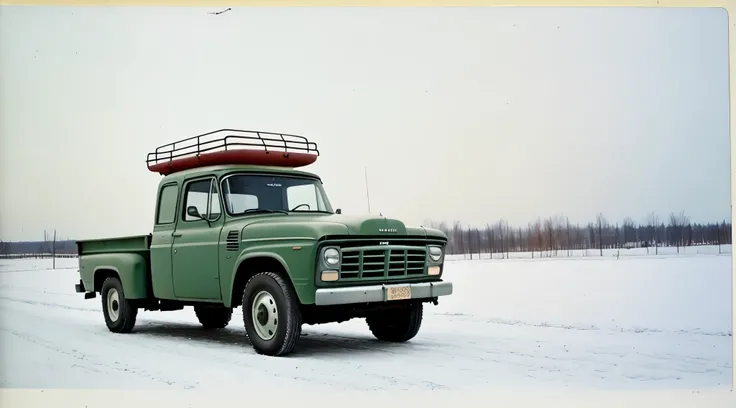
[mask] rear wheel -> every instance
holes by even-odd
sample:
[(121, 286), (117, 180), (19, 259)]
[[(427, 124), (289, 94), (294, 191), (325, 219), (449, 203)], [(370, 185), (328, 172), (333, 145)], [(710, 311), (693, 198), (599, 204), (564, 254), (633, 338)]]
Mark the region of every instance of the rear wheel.
[(130, 304), (126, 299), (122, 285), (119, 279), (115, 277), (110, 277), (104, 280), (101, 290), (102, 308), (106, 324), (109, 330), (116, 333), (130, 333), (135, 325), (138, 309)]
[(301, 333), (301, 314), (296, 294), (290, 284), (277, 274), (269, 272), (265, 272), (254, 275), (247, 283), (244, 290), (242, 299), (244, 324), (247, 337), (257, 353), (272, 356), (282, 356), (292, 352)]
[(410, 304), (405, 308), (377, 313), (367, 317), (366, 321), (371, 332), (378, 340), (390, 342), (405, 342), (416, 336), (421, 326), (423, 315), (423, 303)]
[(230, 322), (232, 315), (232, 309), (227, 307), (210, 305), (198, 305), (193, 308), (199, 321), (205, 329), (220, 329), (226, 327)]

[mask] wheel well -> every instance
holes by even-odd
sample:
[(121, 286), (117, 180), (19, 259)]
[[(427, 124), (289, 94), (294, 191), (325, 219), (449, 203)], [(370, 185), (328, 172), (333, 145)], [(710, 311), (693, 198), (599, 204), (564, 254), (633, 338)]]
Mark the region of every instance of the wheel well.
[(246, 259), (238, 267), (232, 289), (231, 304), (232, 309), (242, 305), (242, 294), (246, 284), (250, 278), (259, 273), (264, 272), (271, 272), (281, 275), (291, 286), (292, 282), (281, 262), (271, 257), (263, 256)]
[(113, 270), (109, 269), (100, 269), (94, 272), (94, 292), (101, 292), (103, 282), (108, 278), (112, 277), (120, 279), (118, 273)]

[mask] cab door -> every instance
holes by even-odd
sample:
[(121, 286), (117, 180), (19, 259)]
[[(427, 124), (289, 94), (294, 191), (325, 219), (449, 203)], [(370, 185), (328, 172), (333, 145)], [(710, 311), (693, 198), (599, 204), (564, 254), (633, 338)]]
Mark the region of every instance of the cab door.
[(160, 299), (174, 299), (172, 275), (172, 251), (173, 235), (177, 222), (177, 212), (179, 197), (179, 185), (175, 182), (170, 182), (160, 186), (155, 220), (150, 247), (150, 266), (153, 295)]
[(216, 177), (204, 177), (188, 180), (184, 185), (179, 217), (176, 228), (172, 235), (172, 261), (174, 292), (178, 299), (222, 300), (219, 278), (219, 241), (224, 219)]

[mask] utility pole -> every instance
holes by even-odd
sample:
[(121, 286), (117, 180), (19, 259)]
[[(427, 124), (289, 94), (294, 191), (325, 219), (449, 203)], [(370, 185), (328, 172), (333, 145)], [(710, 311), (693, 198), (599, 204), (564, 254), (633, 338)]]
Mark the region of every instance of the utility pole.
[(52, 246), (52, 269), (56, 270), (55, 266), (56, 256), (56, 229), (54, 229), (53, 241)]

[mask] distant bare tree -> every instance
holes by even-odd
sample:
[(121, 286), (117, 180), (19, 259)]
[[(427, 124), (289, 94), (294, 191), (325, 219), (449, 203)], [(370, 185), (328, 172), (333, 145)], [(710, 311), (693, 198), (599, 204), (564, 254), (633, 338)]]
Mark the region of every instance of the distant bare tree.
[(533, 244), (536, 249), (540, 252), (540, 257), (542, 257), (543, 245), (543, 235), (541, 221), (538, 217), (533, 226)]
[(453, 230), (452, 235), (453, 241), (457, 244), (454, 246), (456, 253), (463, 254), (463, 256), (466, 252), (464, 242), (463, 231), (462, 226), (459, 221), (455, 221), (453, 225)]
[[(589, 223), (588, 226), (588, 233), (589, 245), (588, 243), (589, 248), (594, 248), (596, 240), (595, 236), (594, 225), (593, 223)], [(587, 252), (586, 250), (586, 254), (587, 256)]]
[(529, 222), (527, 226), (527, 232), (526, 236), (527, 246), (528, 249), (531, 253), (532, 259), (534, 258), (536, 247), (535, 248), (534, 237), (534, 228), (533, 223)]
[(56, 267), (56, 237), (57, 233), (55, 228), (54, 231), (53, 235), (52, 252), (52, 267), (55, 271)]
[(567, 256), (570, 257), (570, 252), (573, 247), (571, 239), (571, 226), (568, 218), (566, 216), (565, 219), (565, 225), (566, 233), (565, 246), (567, 249)]
[(518, 227), (517, 236), (518, 236), (517, 240), (518, 244), (518, 251), (523, 252), (529, 248), (524, 248), (524, 243), (523, 239), (522, 228), (520, 227)]
[(596, 220), (598, 231), (598, 242), (599, 246), (600, 256), (603, 256), (603, 227), (608, 225), (607, 224), (606, 219), (602, 213), (600, 213), (596, 216)]
[(494, 229), (497, 231), (498, 241), (499, 246), (498, 247), (502, 259), (506, 258), (507, 248), (507, 233), (506, 224), (504, 220), (499, 220), (496, 224)]
[(634, 244), (632, 245), (638, 246), (636, 231), (635, 221), (630, 217), (625, 217), (623, 221), (623, 241), (625, 245), (629, 245)]
[[(652, 212), (647, 215), (646, 221), (648, 229), (648, 239), (652, 240), (654, 244), (655, 248), (655, 254), (658, 254), (658, 250), (659, 236), (658, 232), (659, 218), (655, 212)], [(647, 253), (649, 253), (648, 248), (647, 249)]]
[(554, 246), (554, 226), (552, 218), (550, 216), (544, 220), (543, 227), (544, 235), (543, 233), (544, 245), (544, 249), (547, 253), (547, 257), (550, 257), (552, 254), (552, 250)]
[(473, 258), (473, 254), (474, 248), (471, 235), (471, 228), (468, 228), (467, 231), (467, 245), (469, 254), (471, 261)]
[(669, 218), (671, 233), (670, 242), (674, 242), (677, 248), (677, 253), (679, 253), (681, 246), (685, 246), (686, 235), (685, 232), (685, 228), (689, 223), (689, 218), (685, 215), (684, 211), (677, 213), (671, 213)]
[(510, 255), (511, 249), (513, 245), (514, 240), (513, 235), (513, 231), (509, 224), (507, 220), (503, 219), (502, 222), (502, 227), (504, 232), (503, 234), (504, 238), (504, 242), (505, 258), (508, 259)]
[(493, 229), (491, 225), (486, 223), (486, 227), (485, 232), (488, 250), (491, 259), (493, 259), (494, 248), (494, 244)]

